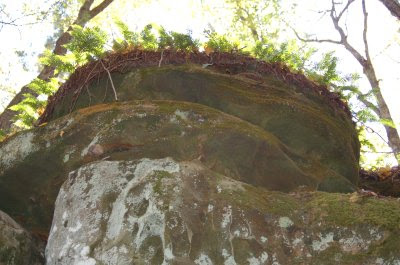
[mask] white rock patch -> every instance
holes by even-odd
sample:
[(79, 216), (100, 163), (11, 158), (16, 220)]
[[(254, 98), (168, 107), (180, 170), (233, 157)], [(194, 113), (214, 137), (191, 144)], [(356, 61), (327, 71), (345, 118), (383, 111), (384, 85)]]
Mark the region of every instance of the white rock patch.
[(196, 263), (194, 264), (201, 265), (211, 265), (213, 264), (211, 260), (207, 255), (203, 254), (201, 254), (194, 262)]
[(268, 254), (265, 252), (263, 252), (258, 258), (254, 257), (254, 256), (248, 259), (249, 265), (261, 265), (266, 264), (266, 263), (268, 259)]
[(288, 228), (292, 226), (293, 226), (294, 223), (293, 222), (290, 218), (286, 217), (280, 217), (279, 222), (279, 227), (284, 228)]
[(226, 207), (224, 207), (223, 220), (222, 218), (221, 226), (222, 228), (226, 228), (231, 222), (232, 218), (232, 207), (230, 206)]
[(328, 248), (331, 242), (333, 242), (334, 234), (331, 232), (324, 236), (321, 234), (319, 235), (320, 239), (321, 240), (314, 240), (312, 243), (312, 247), (314, 251), (322, 251)]
[(97, 134), (92, 140), (88, 146), (82, 150), (81, 155), (83, 157), (88, 154), (89, 151), (91, 147), (98, 143), (99, 139), (99, 137)]
[(34, 135), (31, 131), (26, 133), (22, 133), (17, 136), (11, 140), (6, 142), (0, 150), (0, 173), (4, 172), (4, 170), (8, 169), (14, 163), (22, 160), (32, 153), (38, 150), (39, 146), (33, 143)]
[[(69, 177), (60, 190), (56, 203), (55, 215), (46, 251), (46, 258), (48, 264), (79, 264), (96, 264), (100, 262), (106, 264), (132, 264), (132, 251), (137, 252), (148, 238), (155, 236), (161, 239), (164, 256), (164, 264), (169, 264), (168, 260), (174, 259), (172, 247), (164, 238), (164, 231), (166, 224), (164, 213), (159, 207), (159, 202), (154, 194), (153, 187), (148, 178), (156, 171), (164, 171), (171, 174), (180, 172), (180, 166), (170, 158), (156, 160), (144, 159), (134, 162), (101, 161), (84, 166), (76, 171), (70, 173)], [(134, 227), (138, 230), (133, 236), (131, 245), (118, 247), (105, 247), (118, 241), (122, 235), (131, 234)], [(128, 212), (131, 208), (139, 207), (144, 200), (148, 203), (140, 216)], [(98, 249), (87, 248), (92, 242), (99, 242)], [(140, 186), (141, 190), (132, 195), (131, 191)], [(134, 177), (126, 178), (133, 173)]]
[(237, 265), (237, 264), (233, 256), (225, 249), (222, 250), (222, 255), (224, 258), (224, 265)]

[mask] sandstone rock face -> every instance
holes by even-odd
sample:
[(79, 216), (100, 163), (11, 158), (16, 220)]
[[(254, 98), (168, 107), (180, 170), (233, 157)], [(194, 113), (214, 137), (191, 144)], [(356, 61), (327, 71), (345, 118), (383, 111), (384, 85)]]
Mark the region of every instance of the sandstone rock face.
[[(395, 264), (400, 261), (400, 201), (365, 197), (353, 192), (357, 183), (359, 145), (353, 123), (343, 109), (334, 107), (326, 97), (314, 91), (295, 87), (268, 75), (249, 78), (247, 73), (227, 74), (191, 65), (180, 66), (144, 67), (121, 73), (113, 72), (112, 76), (120, 102), (112, 102), (112, 89), (107, 87), (108, 77), (89, 84), (74, 102), (74, 92), (66, 91), (62, 101), (57, 104), (48, 123), (16, 135), (0, 144), (0, 208), (19, 222), (32, 234), (49, 236), (46, 251), (47, 264), (326, 264)], [(68, 114), (71, 105), (75, 111)]]
[[(287, 149), (294, 153), (319, 178), (324, 175), (325, 180), (319, 184), (319, 190), (336, 191), (351, 191), (351, 186), (335, 185), (335, 180), (338, 174), (355, 184), (358, 178), (359, 143), (351, 118), (341, 109), (331, 105), (329, 97), (320, 95), (321, 91), (317, 92), (310, 89), (302, 89), (278, 80), (270, 75), (252, 75), (238, 71), (236, 74), (224, 74), (193, 65), (174, 66), (160, 67), (142, 67), (123, 73), (114, 73), (112, 78), (118, 94), (118, 98), (124, 101), (131, 100), (170, 100), (196, 103), (216, 109), (241, 119), (255, 125), (278, 138)], [(82, 92), (74, 103), (74, 92), (66, 91), (62, 101), (56, 105), (52, 117), (52, 119), (68, 114), (72, 106), (76, 109), (87, 107), (92, 105), (114, 101), (114, 96), (107, 75), (89, 84), (86, 91)], [(248, 68), (257, 67), (249, 63)], [(236, 69), (226, 69), (231, 73)]]
[[(178, 162), (170, 158), (157, 159), (143, 159), (132, 161), (99, 161), (81, 167), (70, 173), (57, 198), (54, 219), (46, 252), (47, 264), (396, 264), (400, 261), (399, 222), (399, 202), (389, 201), (380, 202), (370, 198), (353, 198), (349, 195), (314, 193), (304, 193), (288, 194), (269, 191), (237, 181), (206, 168), (200, 162), (190, 161)], [(389, 211), (380, 216), (374, 211), (383, 206)]]
[[(22, 133), (6, 142), (0, 150), (4, 157), (0, 162), (2, 169), (0, 192), (0, 207), (11, 215), (22, 216), (26, 226), (36, 232), (46, 233), (51, 223), (53, 204), (58, 193), (58, 188), (65, 180), (69, 172), (84, 164), (98, 160), (128, 160), (144, 158), (160, 158), (171, 157), (178, 161), (198, 160), (207, 167), (230, 178), (259, 187), (263, 187), (271, 190), (292, 191), (302, 186), (315, 191), (322, 186), (338, 191), (351, 191), (354, 186), (347, 178), (312, 160), (308, 161), (283, 143), (274, 135), (245, 121), (211, 108), (193, 103), (170, 101), (133, 101), (129, 102), (104, 104), (80, 110), (35, 130)], [(21, 182), (26, 184), (21, 187)]]
[(31, 264), (35, 265), (44, 263), (44, 247), (42, 250), (43, 245), (38, 245), (36, 241), (32, 239), (29, 233), (26, 231), (9, 216), (0, 210), (0, 264), (5, 265), (22, 265)]

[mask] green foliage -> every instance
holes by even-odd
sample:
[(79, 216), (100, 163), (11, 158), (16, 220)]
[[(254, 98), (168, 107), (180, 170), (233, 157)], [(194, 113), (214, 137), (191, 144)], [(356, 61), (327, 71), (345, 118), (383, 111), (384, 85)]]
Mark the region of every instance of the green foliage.
[(158, 46), (160, 49), (164, 49), (171, 48), (174, 46), (174, 40), (173, 36), (169, 33), (162, 27), (159, 30)]
[(124, 39), (118, 38), (113, 41), (113, 51), (121, 51), (128, 50), (134, 48), (140, 48), (146, 50), (157, 50), (170, 49), (180, 51), (190, 52), (198, 50), (200, 44), (198, 40), (193, 39), (190, 31), (186, 34), (170, 31), (166, 31), (163, 27), (159, 27), (151, 24), (145, 26), (143, 30), (139, 33), (132, 32), (126, 24), (120, 21), (116, 21), (117, 26), (123, 38)]
[[(83, 28), (79, 26), (73, 26), (71, 33), (72, 39), (65, 47), (68, 51), (66, 55), (55, 55), (50, 50), (46, 50), (40, 60), (41, 64), (54, 67), (56, 75), (60, 76), (64, 75), (68, 76), (78, 67), (92, 60), (101, 58), (106, 52), (105, 46), (108, 40), (107, 34), (98, 27), (88, 28)], [(199, 42), (191, 37), (191, 33), (185, 34), (174, 32), (167, 32), (164, 28), (160, 27), (157, 31), (153, 25), (148, 25), (139, 33), (132, 32), (127, 25), (117, 20), (116, 24), (122, 35), (123, 39), (114, 40), (113, 48), (118, 51), (135, 47), (139, 47), (146, 50), (171, 49), (189, 52), (198, 50)], [(55, 93), (60, 85), (58, 80), (53, 78), (48, 81), (37, 79), (30, 83), (28, 87), (38, 95), (24, 94), (24, 100), (18, 104), (9, 108), (20, 113), (17, 114), (15, 124), (19, 127), (26, 128), (30, 128), (34, 123), (46, 106), (46, 101), (49, 96)]]
[(232, 23), (232, 27), (242, 43), (251, 41), (249, 42), (255, 42), (263, 40), (264, 38), (273, 39), (277, 39), (279, 32), (278, 27), (273, 27), (272, 24), (279, 20), (280, 10), (280, 1), (278, 0), (261, 1), (255, 0), (226, 0), (226, 2), (231, 4), (231, 8), (233, 9), (234, 15)]
[(115, 23), (119, 31), (122, 36), (122, 38), (117, 38), (113, 40), (113, 44), (112, 49), (115, 51), (121, 51), (129, 49), (131, 47), (138, 47), (139, 45), (139, 34), (130, 30), (128, 26), (123, 22), (120, 20), (116, 20)]
[(173, 39), (173, 46), (176, 50), (190, 52), (198, 50), (199, 45), (199, 41), (192, 38), (191, 33), (192, 32), (188, 32), (188, 34), (184, 34), (175, 32), (170, 32), (171, 35)]
[(284, 64), (294, 71), (303, 71), (307, 62), (314, 53), (316, 51), (313, 49), (304, 49), (299, 47), (295, 41), (284, 42), (279, 45), (277, 45), (266, 39), (261, 40), (263, 41), (257, 41), (252, 51), (255, 57), (259, 58), (268, 62), (278, 62)]
[(42, 57), (40, 59), (39, 57), (39, 62), (43, 65), (54, 67), (56, 69), (55, 74), (57, 74), (61, 72), (73, 72), (76, 66), (76, 59), (74, 55), (75, 54), (69, 54), (62, 56), (53, 54), (50, 50), (45, 50)]
[[(44, 65), (50, 66), (55, 68), (55, 75), (63, 74), (68, 76), (71, 73), (79, 66), (84, 64), (91, 60), (100, 58), (105, 52), (105, 45), (107, 41), (107, 34), (97, 27), (91, 28), (83, 28), (79, 26), (74, 26), (71, 32), (72, 40), (65, 46), (68, 50), (67, 55), (56, 55), (47, 49), (39, 61)], [(36, 96), (27, 93), (23, 95), (24, 99), (18, 104), (9, 108), (19, 113), (15, 116), (15, 125), (22, 128), (28, 128), (32, 127), (34, 123), (46, 106), (48, 96), (52, 95), (59, 89), (59, 80), (55, 78), (52, 78), (47, 81), (39, 79), (33, 80), (28, 86), (31, 90), (35, 92)]]
[(15, 125), (22, 128), (30, 128), (33, 124), (35, 120), (39, 117), (38, 110), (45, 105), (45, 102), (44, 102), (31, 94), (27, 93), (23, 95), (24, 99), (18, 104), (11, 107), (10, 108), (11, 110), (19, 112), (17, 113), (19, 114), (15, 116)]
[(115, 23), (123, 37), (121, 40), (124, 41), (130, 45), (132, 45), (137, 46), (139, 42), (139, 34), (135, 32), (129, 30), (129, 26), (120, 20), (116, 20), (116, 22)]
[(329, 85), (335, 82), (339, 82), (342, 80), (337, 70), (337, 65), (338, 59), (335, 55), (334, 57), (334, 52), (330, 51), (332, 52), (325, 53), (322, 58), (321, 61), (317, 62), (311, 70), (308, 70), (308, 73), (309, 77), (320, 84)]
[(377, 116), (369, 109), (365, 108), (362, 109), (354, 113), (357, 118), (359, 122), (363, 123), (370, 122), (378, 121), (379, 120)]
[(50, 80), (46, 82), (46, 81), (40, 79), (36, 79), (31, 82), (28, 86), (32, 91), (36, 92), (39, 96), (42, 95), (46, 95), (46, 96), (54, 94), (57, 90), (59, 86), (59, 83), (57, 79), (55, 78), (51, 78)]
[(140, 43), (143, 48), (143, 49), (150, 50), (156, 50), (158, 47), (157, 37), (156, 37), (154, 29), (153, 31), (153, 26), (150, 24), (148, 25), (146, 25), (140, 34)]
[(24, 94), (24, 99), (18, 104), (9, 108), (12, 110), (19, 112), (15, 118), (17, 127), (30, 128), (39, 115), (43, 110), (46, 105), (48, 96), (54, 94), (57, 90), (59, 86), (59, 82), (56, 78), (52, 78), (47, 82), (40, 79), (35, 79), (27, 86), (38, 95), (36, 96), (28, 93)]
[(171, 31), (167, 32), (163, 27), (160, 27), (158, 31), (158, 41), (157, 45), (159, 49), (174, 49), (178, 51), (184, 51), (188, 52), (197, 51), (200, 44), (198, 40), (193, 39), (193, 38), (190, 31), (186, 34)]
[(72, 40), (64, 47), (74, 54), (78, 62), (82, 63), (86, 60), (98, 59), (105, 51), (105, 45), (108, 39), (108, 35), (98, 27), (88, 28), (83, 28), (80, 26), (74, 25), (71, 32)]
[(216, 32), (204, 31), (208, 38), (208, 40), (205, 44), (205, 48), (206, 47), (212, 51), (227, 52), (238, 51), (239, 49), (239, 44), (238, 42), (229, 40), (226, 36), (222, 35), (218, 35)]
[(364, 169), (375, 170), (379, 168), (383, 168), (389, 166), (384, 162), (393, 155), (389, 152), (387, 153), (383, 152), (379, 153), (379, 150), (385, 150), (385, 145), (382, 140), (376, 139), (380, 137), (371, 133), (370, 129), (364, 125), (360, 125), (356, 127), (358, 131), (358, 136), (361, 146), (360, 163)]

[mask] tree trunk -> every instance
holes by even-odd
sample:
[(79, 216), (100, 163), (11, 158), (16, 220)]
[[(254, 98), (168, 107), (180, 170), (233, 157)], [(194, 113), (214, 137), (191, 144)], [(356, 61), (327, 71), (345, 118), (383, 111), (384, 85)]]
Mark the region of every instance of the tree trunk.
[(379, 0), (391, 13), (394, 16), (399, 20), (400, 20), (400, 3), (396, 0)]
[[(374, 92), (378, 105), (378, 112), (375, 111), (379, 118), (393, 122), (393, 120), (388, 107), (385, 101), (381, 92), (379, 81), (376, 76), (374, 69), (370, 63), (363, 66), (364, 72)], [(398, 162), (400, 163), (400, 138), (397, 129), (390, 126), (383, 124), (387, 135), (389, 147), (391, 148)]]
[[(10, 130), (12, 126), (13, 122), (13, 118), (19, 113), (8, 108), (19, 103), (24, 99), (24, 94), (28, 93), (37, 96), (37, 94), (28, 88), (28, 85), (25, 85), (14, 97), (0, 116), (0, 129), (6, 132)], [(104, 0), (97, 6), (91, 9), (94, 0), (86, 0), (82, 5), (79, 11), (78, 15), (76, 19), (72, 25), (78, 25), (84, 27), (88, 21), (89, 21), (101, 12), (115, 0)], [(70, 32), (71, 28), (70, 26), (67, 31), (62, 34), (57, 40), (52, 54), (61, 55), (65, 55), (67, 51), (64, 47), (71, 39)], [(47, 80), (54, 76), (54, 67), (48, 66), (44, 66), (44, 67), (37, 77), (38, 78), (43, 80)]]

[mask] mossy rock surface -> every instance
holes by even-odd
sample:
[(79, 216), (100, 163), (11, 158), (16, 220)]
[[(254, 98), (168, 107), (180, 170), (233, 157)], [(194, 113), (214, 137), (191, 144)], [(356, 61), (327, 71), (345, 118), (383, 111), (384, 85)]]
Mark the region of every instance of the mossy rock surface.
[[(319, 162), (355, 184), (358, 178), (359, 142), (353, 123), (347, 114), (342, 109), (332, 107), (326, 97), (311, 89), (302, 89), (279, 80), (271, 75), (251, 75), (251, 73), (223, 74), (214, 70), (205, 69), (197, 65), (171, 65), (160, 67), (143, 67), (126, 72), (112, 74), (112, 79), (119, 101), (126, 101), (135, 99), (144, 100), (167, 100), (184, 101), (196, 103), (211, 107), (249, 122), (263, 129), (277, 137), (285, 145), (294, 150), (313, 167)], [(104, 76), (87, 85), (82, 91), (76, 101), (74, 91), (66, 92), (62, 99), (55, 107), (52, 115), (53, 119), (68, 114), (70, 111), (101, 103), (114, 102), (115, 98), (108, 76)], [(319, 166), (315, 166), (314, 171), (317, 171)]]
[(364, 197), (356, 193), (348, 194), (317, 192), (302, 192), (286, 193), (271, 191), (241, 182), (208, 169), (199, 161), (176, 161), (171, 158), (156, 159), (142, 159), (134, 161), (99, 161), (85, 165), (71, 173), (61, 189), (56, 202), (55, 216), (46, 251), (47, 261), (51, 264), (76, 264), (80, 262), (107, 264), (317, 264), (321, 265), (338, 264), (364, 265), (369, 264), (398, 264), (400, 260), (400, 201), (393, 199), (377, 199), (373, 197)]
[(0, 149), (2, 156), (0, 178), (0, 207), (30, 228), (34, 228), (36, 232), (46, 233), (51, 223), (54, 202), (59, 188), (64, 181), (67, 173), (86, 163), (98, 160), (128, 160), (146, 158), (156, 159), (170, 156), (178, 161), (198, 160), (205, 166), (230, 178), (259, 187), (288, 192), (304, 186), (314, 191), (327, 186), (333, 191), (346, 192), (354, 190), (354, 185), (346, 178), (314, 160), (309, 160), (284, 144), (276, 136), (250, 123), (206, 106), (187, 102), (165, 101), (132, 101), (130, 102), (105, 104), (83, 109), (36, 129), (19, 134), (5, 142)]

